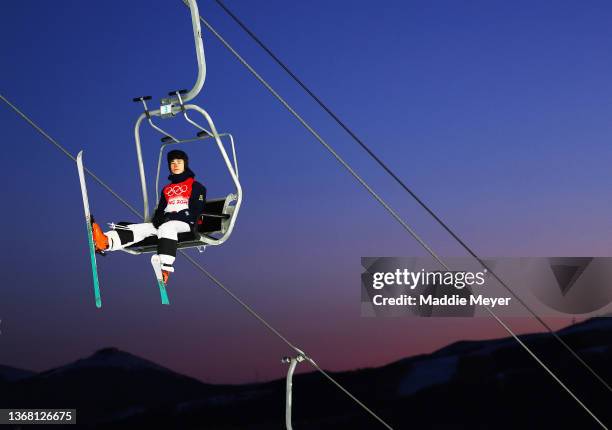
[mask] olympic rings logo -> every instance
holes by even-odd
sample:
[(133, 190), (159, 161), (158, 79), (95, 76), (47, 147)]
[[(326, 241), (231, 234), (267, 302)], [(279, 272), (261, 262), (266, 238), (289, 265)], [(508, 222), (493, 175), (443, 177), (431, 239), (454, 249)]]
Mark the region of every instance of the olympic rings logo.
[(181, 185), (183, 186), (175, 185), (167, 190), (165, 194), (169, 197), (181, 194), (187, 191), (188, 187), (187, 185)]

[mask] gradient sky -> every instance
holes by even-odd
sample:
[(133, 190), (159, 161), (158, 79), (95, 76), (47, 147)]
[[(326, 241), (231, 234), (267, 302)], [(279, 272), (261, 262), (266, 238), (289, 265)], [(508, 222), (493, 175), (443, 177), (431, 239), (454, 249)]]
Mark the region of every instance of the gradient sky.
[[(227, 0), (227, 4), (325, 101), (482, 256), (612, 256), (612, 174), (612, 57), (611, 2), (391, 1), (383, 3), (341, 0), (304, 2)], [(205, 29), (204, 36), (208, 73), (204, 89), (195, 102), (207, 109), (219, 129), (235, 135), (245, 202), (233, 236), (225, 245), (196, 256), (203, 265), (325, 369), (339, 370), (381, 365), (411, 355), (434, 350), (456, 340), (506, 336), (502, 328), (488, 319), (372, 319), (360, 317), (360, 257), (425, 255), (418, 245)], [(104, 346), (115, 346), (210, 383), (239, 383), (283, 377), (287, 369), (279, 360), (292, 351), (179, 256), (169, 289), (172, 306), (162, 307), (148, 257), (116, 253), (99, 261), (103, 308), (95, 309), (76, 167), (3, 104), (0, 113), (5, 165), (0, 174), (5, 187), (3, 211), (3, 285), (0, 289), (0, 363), (40, 371), (86, 356)], [(132, 125), (142, 110), (130, 98), (146, 94), (157, 98), (176, 88), (190, 88), (195, 78), (195, 59), (188, 12), (180, 0), (105, 2), (27, 0), (2, 3), (0, 17), (0, 91), (74, 154), (85, 148), (85, 164), (136, 207), (142, 209)], [(210, 0), (199, 0), (200, 11), (441, 255), (460, 256), (465, 253), (258, 49), (256, 45)], [(214, 146), (187, 146), (192, 168), (214, 197), (233, 191)], [(93, 213), (102, 222), (134, 220), (132, 215), (93, 181), (88, 182)], [(150, 178), (159, 143), (158, 136), (146, 129), (144, 143)], [(529, 318), (509, 321), (517, 332), (539, 330)], [(194, 132), (176, 119), (170, 129), (188, 136)], [(550, 320), (554, 328), (568, 321)]]

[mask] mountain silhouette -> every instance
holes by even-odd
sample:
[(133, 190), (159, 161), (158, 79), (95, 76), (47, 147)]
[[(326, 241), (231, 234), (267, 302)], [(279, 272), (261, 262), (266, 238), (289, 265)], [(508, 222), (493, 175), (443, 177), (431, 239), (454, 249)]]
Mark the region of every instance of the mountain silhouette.
[[(380, 367), (329, 373), (395, 429), (414, 428), (449, 429), (480, 428), (512, 429), (519, 428), (598, 428), (592, 419), (511, 337), (493, 340), (456, 342), (433, 353), (408, 357)], [(83, 359), (39, 373), (0, 366), (0, 403), (3, 408), (77, 408), (77, 427), (95, 429), (119, 426), (126, 428), (213, 429), (284, 429), (285, 379), (253, 384), (233, 385), (206, 384), (116, 348), (104, 348)], [(294, 375), (293, 388), (293, 424), (296, 429), (377, 429), (381, 425), (317, 371)], [(536, 333), (521, 338), (604, 423), (612, 423), (610, 408), (611, 394), (548, 334)], [(596, 318), (571, 326), (556, 333), (607, 381), (612, 381), (612, 318)]]
[(0, 365), (0, 381), (14, 381), (28, 377), (36, 374), (37, 373), (32, 371), (21, 369), (15, 368), (10, 366)]

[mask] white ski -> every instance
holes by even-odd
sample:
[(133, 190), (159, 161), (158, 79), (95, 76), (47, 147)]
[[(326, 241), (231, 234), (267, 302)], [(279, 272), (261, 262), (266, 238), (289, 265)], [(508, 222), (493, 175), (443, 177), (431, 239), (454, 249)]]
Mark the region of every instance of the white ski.
[(159, 255), (153, 254), (151, 258), (151, 263), (153, 267), (157, 281), (160, 292), (162, 305), (163, 304), (169, 305), (169, 301), (164, 282), (162, 273), (161, 262)]
[(101, 309), (101, 301), (98, 276), (96, 257), (95, 247), (93, 239), (92, 226), (92, 217), (90, 211), (84, 171), (82, 158), (83, 154), (83, 149), (78, 153), (77, 160), (77, 165), (83, 201), (87, 234), (89, 246), (92, 272), (96, 307)]

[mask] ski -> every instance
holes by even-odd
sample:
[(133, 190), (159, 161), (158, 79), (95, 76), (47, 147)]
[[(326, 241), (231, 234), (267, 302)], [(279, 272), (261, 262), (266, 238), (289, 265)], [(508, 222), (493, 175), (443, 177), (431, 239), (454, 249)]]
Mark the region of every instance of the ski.
[(92, 230), (92, 217), (90, 211), (84, 171), (82, 158), (83, 154), (83, 149), (77, 154), (77, 165), (79, 176), (83, 202), (85, 216), (86, 228), (88, 239), (90, 254), (94, 291), (96, 308), (101, 308), (101, 301), (99, 284), (95, 248)]
[(161, 265), (161, 261), (159, 255), (155, 254), (151, 258), (151, 263), (153, 267), (157, 281), (160, 292), (162, 304), (169, 305), (169, 299), (166, 290), (165, 284), (163, 280), (162, 270)]

